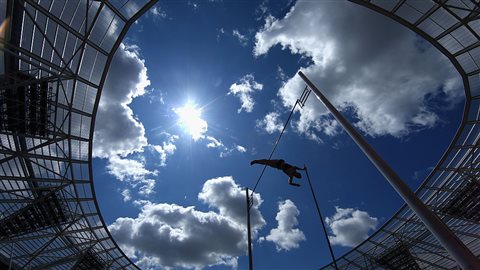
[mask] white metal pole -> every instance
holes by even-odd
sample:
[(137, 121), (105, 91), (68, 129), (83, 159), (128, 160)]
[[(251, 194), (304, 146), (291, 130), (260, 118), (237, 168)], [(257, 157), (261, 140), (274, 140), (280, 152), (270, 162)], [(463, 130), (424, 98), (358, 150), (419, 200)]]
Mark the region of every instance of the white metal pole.
[(311, 81), (299, 70), (299, 75), (327, 108), (355, 142), (404, 200), (407, 204), (416, 214), (430, 231), (464, 270), (476, 270), (480, 269), (480, 261), (433, 212), (431, 212), (419, 198), (415, 194), (402, 180), (396, 173), (367, 142), (363, 137), (336, 109)]

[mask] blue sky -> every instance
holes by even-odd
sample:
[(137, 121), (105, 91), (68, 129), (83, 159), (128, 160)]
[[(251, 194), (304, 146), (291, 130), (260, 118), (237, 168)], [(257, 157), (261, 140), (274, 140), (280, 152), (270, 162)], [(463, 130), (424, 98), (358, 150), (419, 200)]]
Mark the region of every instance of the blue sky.
[[(463, 108), (463, 92), (460, 78), (446, 58), (412, 32), (377, 14), (348, 2), (336, 1), (161, 1), (132, 26), (112, 63), (99, 106), (94, 138), (94, 184), (102, 214), (113, 236), (127, 254), (144, 269), (182, 268), (247, 269), (244, 191), (240, 187), (254, 187), (262, 166), (249, 166), (251, 159), (267, 158), (295, 101), (305, 86), (296, 73), (300, 70), (306, 73), (391, 165), (411, 188), (416, 189), (439, 159), (456, 131)], [(274, 155), (298, 166), (307, 165), (325, 218), (335, 254), (341, 256), (377, 229), (403, 204), (400, 198), (312, 94), (304, 107), (296, 111)], [(305, 177), (297, 182), (303, 185), (299, 188), (287, 185), (287, 176), (280, 171), (269, 168), (258, 186), (252, 213), (254, 236), (254, 266), (259, 269), (314, 269), (329, 263), (330, 257)]]

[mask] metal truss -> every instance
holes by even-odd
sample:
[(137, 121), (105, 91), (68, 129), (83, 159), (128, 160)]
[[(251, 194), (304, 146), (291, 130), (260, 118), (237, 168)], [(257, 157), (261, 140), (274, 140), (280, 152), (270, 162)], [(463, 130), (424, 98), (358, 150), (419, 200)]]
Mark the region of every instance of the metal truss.
[[(92, 142), (96, 111), (106, 75), (114, 53), (130, 25), (156, 1), (112, 0), (108, 1), (80, 0), (4, 0), (0, 6), (0, 22), (11, 25), (6, 35), (0, 37), (0, 53), (6, 65), (0, 72), (0, 226), (0, 268), (6, 266), (15, 269), (103, 269), (136, 268), (112, 239), (99, 212), (92, 184)], [(409, 28), (439, 49), (453, 64), (462, 77), (465, 90), (466, 101), (462, 122), (452, 142), (432, 173), (427, 178), (417, 191), (417, 195), (437, 214), (476, 255), (480, 255), (479, 195), (480, 149), (480, 5), (475, 0), (350, 0), (387, 16)], [(407, 206), (403, 206), (391, 219), (369, 238), (336, 261), (341, 269), (453, 269), (457, 267), (455, 262)], [(327, 265), (322, 269), (331, 269), (334, 265)]]
[[(462, 121), (453, 140), (435, 168), (415, 193), (431, 210), (435, 212), (470, 250), (478, 257), (480, 256), (480, 92), (480, 4), (475, 0), (394, 0), (390, 1), (378, 0), (350, 0), (350, 1), (380, 13), (402, 24), (427, 40), (449, 59), (462, 77), (465, 93), (465, 106)], [(397, 213), (369, 238), (338, 259), (337, 263), (340, 269), (458, 269), (457, 264), (408, 206), (404, 205)], [(321, 268), (323, 269), (335, 269), (332, 263)]]
[(93, 187), (92, 168), (92, 142), (96, 111), (107, 72), (115, 52), (131, 24), (157, 1), (144, 0), (2, 0), (0, 4), (0, 23), (8, 30), (0, 39), (0, 79), (0, 269), (138, 269), (112, 239), (100, 214)]

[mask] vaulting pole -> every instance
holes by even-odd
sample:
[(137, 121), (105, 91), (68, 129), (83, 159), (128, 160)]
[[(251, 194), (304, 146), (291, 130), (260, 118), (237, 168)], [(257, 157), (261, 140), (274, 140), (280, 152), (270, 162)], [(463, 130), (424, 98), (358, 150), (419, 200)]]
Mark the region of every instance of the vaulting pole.
[(246, 193), (246, 200), (247, 218), (247, 222), (248, 242), (248, 247), (249, 265), (249, 269), (252, 270), (253, 270), (253, 264), (252, 251), (251, 234), (250, 215), (250, 204), (249, 189), (247, 188), (245, 189)]
[(314, 192), (313, 186), (310, 179), (306, 165), (304, 165), (305, 172), (308, 180), (309, 185), (316, 207), (319, 218), (320, 219), (323, 230), (328, 246), (333, 262), (335, 269), (337, 270), (339, 269), (337, 265), (334, 253), (327, 233), (323, 218), (323, 216), (321, 213), (316, 196)]
[(428, 209), (425, 205), (415, 194), (402, 180), (396, 173), (367, 142), (348, 121), (347, 119), (343, 117), (329, 101), (311, 81), (299, 70), (299, 75), (327, 108), (350, 136), (397, 192), (422, 221), (426, 227), (437, 239), (449, 253), (464, 270), (476, 270), (480, 269), (480, 261), (475, 256), (437, 216)]

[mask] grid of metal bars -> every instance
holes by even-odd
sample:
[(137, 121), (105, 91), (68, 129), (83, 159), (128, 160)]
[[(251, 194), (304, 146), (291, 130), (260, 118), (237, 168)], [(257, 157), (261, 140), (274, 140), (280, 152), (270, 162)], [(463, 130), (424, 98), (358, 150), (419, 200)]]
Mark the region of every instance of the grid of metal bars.
[(81, 0), (0, 0), (0, 24), (9, 26), (4, 36), (0, 37), (0, 83), (0, 268), (27, 269), (137, 269), (112, 239), (99, 212), (93, 189), (92, 177), (91, 154), (94, 121), (101, 91), (112, 57), (129, 26), (156, 2), (145, 0), (111, 0), (107, 1)]
[[(156, 1), (111, 0), (107, 1), (81, 0), (0, 0), (0, 22), (10, 22), (10, 32), (0, 38), (0, 55), (7, 66), (0, 68), (0, 104), (6, 103), (5, 90), (25, 86), (46, 84), (52, 95), (48, 95), (47, 125), (45, 133), (29, 132), (3, 125), (6, 106), (2, 108), (2, 128), (0, 134), (0, 226), (7, 228), (0, 238), (0, 263), (17, 268), (52, 268), (56, 269), (85, 268), (112, 269), (136, 267), (121, 251), (111, 238), (100, 215), (92, 189), (91, 154), (91, 141), (96, 109), (107, 70), (114, 52), (130, 24)], [(477, 211), (478, 205), (472, 201), (478, 199), (480, 99), (480, 5), (475, 0), (350, 0), (381, 13), (405, 25), (429, 41), (449, 58), (463, 78), (466, 100), (463, 121), (454, 139), (435, 169), (417, 191), (418, 196), (433, 209), (475, 254), (480, 255), (480, 230)], [(381, 228), (369, 238), (337, 261), (341, 269), (356, 269), (389, 268), (385, 265), (406, 261), (423, 269), (453, 269), (457, 265), (408, 207), (404, 206)], [(22, 118), (29, 123), (33, 119), (27, 112)], [(27, 103), (28, 95), (25, 101), (16, 98), (17, 105)], [(35, 222), (28, 222), (33, 217), (40, 216)], [(20, 75), (28, 79), (18, 80)]]
[[(418, 189), (416, 193), (426, 205), (436, 213), (476, 256), (480, 256), (480, 227), (479, 212), (480, 184), (479, 180), (480, 164), (480, 129), (480, 3), (475, 0), (394, 0), (390, 1), (378, 0), (350, 0), (350, 1), (380, 13), (402, 24), (424, 38), (444, 54), (453, 64), (463, 79), (466, 100), (462, 122), (452, 142), (435, 168)], [(457, 264), (453, 259), (425, 227), (408, 206), (404, 205), (391, 219), (369, 238), (338, 259), (337, 263), (340, 269), (403, 269), (400, 262), (412, 265), (407, 269), (457, 269)], [(328, 264), (321, 269), (334, 269), (333, 264)]]

